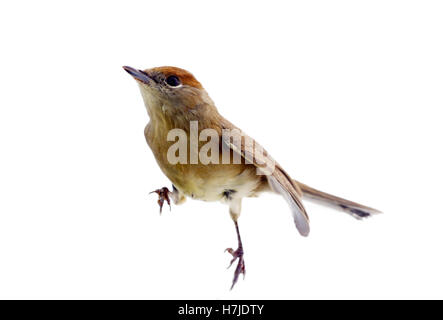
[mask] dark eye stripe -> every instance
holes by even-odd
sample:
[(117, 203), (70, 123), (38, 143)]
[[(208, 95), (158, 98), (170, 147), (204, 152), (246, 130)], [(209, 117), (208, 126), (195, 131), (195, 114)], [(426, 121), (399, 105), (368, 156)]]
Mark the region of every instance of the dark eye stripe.
[(179, 86), (181, 83), (178, 77), (174, 75), (172, 75), (168, 77), (167, 76), (166, 83), (169, 85), (173, 87)]

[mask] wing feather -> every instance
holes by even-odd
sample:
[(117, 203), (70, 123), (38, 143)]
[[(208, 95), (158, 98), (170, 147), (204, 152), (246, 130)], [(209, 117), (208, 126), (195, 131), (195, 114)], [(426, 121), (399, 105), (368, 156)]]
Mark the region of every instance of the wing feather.
[[(255, 140), (245, 134), (226, 119), (222, 118), (223, 129), (231, 129), (231, 137), (222, 135), (222, 140), (223, 144), (242, 156), (247, 162), (255, 165), (261, 174), (266, 174), (268, 182), (273, 191), (282, 195), (287, 202), (291, 210), (297, 229), (302, 236), (307, 236), (310, 230), (309, 225), (309, 219), (305, 209), (301, 201), (301, 192), (299, 188), (293, 181), (289, 175), (275, 161)], [(237, 133), (240, 137), (234, 138)], [(257, 150), (261, 150), (261, 152), (254, 152)], [(269, 167), (274, 170), (269, 171)]]

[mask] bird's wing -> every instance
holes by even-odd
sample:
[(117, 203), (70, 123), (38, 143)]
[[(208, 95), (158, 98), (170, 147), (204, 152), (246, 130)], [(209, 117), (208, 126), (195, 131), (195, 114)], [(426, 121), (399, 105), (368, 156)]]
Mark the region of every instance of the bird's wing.
[(287, 202), (290, 207), (297, 228), (301, 235), (306, 236), (309, 234), (309, 219), (305, 209), (301, 201), (301, 191), (291, 178), (271, 156), (253, 139), (245, 134), (238, 128), (224, 118), (221, 119), (222, 125), (222, 129), (230, 130), (230, 136), (222, 134), (222, 143), (236, 153), (241, 155), (248, 163), (254, 164), (257, 168), (257, 174), (266, 174), (270, 187), (277, 193), (281, 194)]

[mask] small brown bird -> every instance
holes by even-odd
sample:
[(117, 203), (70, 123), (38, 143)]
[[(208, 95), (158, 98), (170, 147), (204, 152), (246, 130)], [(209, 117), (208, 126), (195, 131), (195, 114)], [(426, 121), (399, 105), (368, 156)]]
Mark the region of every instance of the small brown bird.
[[(207, 201), (218, 201), (228, 204), (231, 217), (234, 222), (238, 238), (238, 246), (236, 250), (226, 249), (233, 257), (230, 266), (238, 259), (231, 290), (241, 274), (245, 275), (244, 253), (238, 223), (241, 210), (241, 202), (244, 197), (255, 197), (266, 191), (274, 192), (283, 196), (290, 208), (297, 228), (301, 235), (305, 236), (309, 235), (309, 220), (301, 198), (316, 201), (343, 211), (358, 219), (365, 218), (380, 212), (372, 208), (319, 191), (293, 179), (289, 175), (260, 145), (219, 114), (213, 102), (203, 87), (190, 72), (176, 67), (160, 67), (144, 70), (140, 70), (125, 66), (124, 68), (138, 83), (150, 120), (145, 129), (145, 137), (162, 171), (173, 182), (172, 191), (165, 187), (154, 191), (159, 197), (160, 213), (165, 200), (170, 206), (170, 198), (176, 204), (182, 203), (187, 197)], [(202, 152), (208, 140), (209, 136), (212, 142), (205, 150), (210, 152)], [(177, 151), (184, 153), (180, 162), (176, 158)], [(184, 141), (175, 130), (185, 135)], [(208, 156), (211, 161), (202, 158), (202, 154)], [(171, 131), (174, 137), (179, 137), (179, 141), (171, 138)], [(173, 146), (179, 142), (183, 142), (181, 146)]]

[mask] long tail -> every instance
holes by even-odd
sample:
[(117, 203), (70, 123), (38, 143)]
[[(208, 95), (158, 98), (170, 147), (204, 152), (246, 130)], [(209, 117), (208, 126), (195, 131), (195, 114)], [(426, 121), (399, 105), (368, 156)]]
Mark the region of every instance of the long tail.
[(302, 191), (303, 195), (303, 199), (312, 200), (313, 202), (317, 202), (323, 205), (329, 206), (334, 208), (345, 212), (357, 219), (361, 219), (377, 214), (381, 213), (381, 211), (362, 205), (358, 203), (347, 200), (333, 195), (317, 190), (302, 183), (294, 180), (295, 183), (299, 186)]

